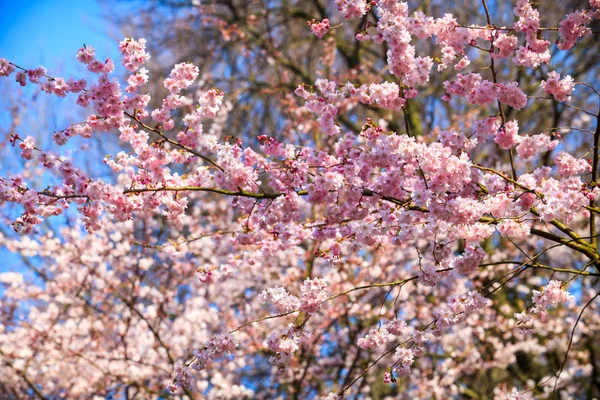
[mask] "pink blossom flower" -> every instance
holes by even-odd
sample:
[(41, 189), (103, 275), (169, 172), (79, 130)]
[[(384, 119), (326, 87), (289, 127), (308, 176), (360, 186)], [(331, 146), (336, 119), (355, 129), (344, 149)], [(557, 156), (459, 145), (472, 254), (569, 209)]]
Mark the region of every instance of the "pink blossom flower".
[[(198, 67), (190, 63), (181, 63), (175, 65), (169, 77), (164, 82), (164, 86), (168, 89), (170, 93), (175, 94), (179, 93), (181, 90), (191, 86), (191, 85), (197, 77), (199, 73)], [(144, 73), (140, 70), (143, 78)]]
[(128, 85), (126, 89), (127, 93), (132, 93), (138, 88), (142, 86), (148, 82), (148, 70), (142, 67), (137, 71), (133, 74), (128, 77), (127, 81)]
[(293, 335), (290, 336), (286, 335), (278, 335), (275, 331), (268, 336), (267, 342), (267, 347), (272, 351), (278, 353), (290, 354), (293, 353), (300, 348), (299, 339), (297, 336)]
[(20, 71), (16, 73), (15, 78), (16, 82), (17, 82), (22, 86), (26, 86), (26, 78), (27, 76), (25, 72), (21, 71)]
[(489, 303), (489, 300), (484, 297), (477, 291), (469, 291), (468, 293), (461, 295), (453, 295), (449, 298), (448, 303), (448, 308), (456, 315), (462, 315), (464, 319), (470, 314), (478, 311), (484, 307)]
[(513, 59), (514, 64), (518, 66), (524, 66), (532, 68), (536, 68), (543, 64), (547, 64), (550, 60), (551, 55), (548, 49), (542, 52), (537, 52), (528, 47), (521, 46), (517, 51), (515, 56)]
[(547, 308), (551, 307), (574, 300), (573, 296), (565, 290), (560, 281), (555, 280), (551, 280), (541, 291), (533, 290), (533, 295), (532, 300), (534, 305), (530, 311), (534, 313), (545, 313)]
[(537, 134), (539, 135), (528, 136), (524, 137), (516, 148), (517, 154), (524, 159), (528, 159), (538, 154), (554, 150), (558, 144), (558, 141), (550, 139), (552, 138), (545, 134)]
[[(401, 367), (405, 370), (409, 369), (414, 362), (415, 356), (413, 350), (405, 347), (400, 347), (396, 350), (395, 355)], [(406, 373), (403, 374), (406, 375)]]
[(570, 95), (574, 89), (575, 84), (573, 78), (568, 75), (561, 79), (559, 74), (555, 71), (548, 72), (548, 79), (541, 82), (541, 86), (546, 94), (552, 94), (557, 101), (561, 102), (568, 101), (571, 99)]
[(8, 76), (14, 72), (15, 68), (9, 61), (3, 58), (0, 58), (0, 76)]
[(375, 348), (380, 347), (389, 341), (390, 336), (388, 331), (384, 328), (371, 328), (368, 334), (363, 337), (358, 339), (357, 344), (361, 348), (366, 350)]
[(564, 151), (561, 151), (556, 155), (555, 160), (559, 175), (564, 176), (578, 175), (590, 171), (591, 167), (589, 163), (584, 159), (578, 159), (574, 157), (570, 154)]
[(578, 39), (591, 33), (591, 29), (586, 25), (591, 22), (592, 18), (590, 13), (585, 10), (583, 11), (576, 11), (567, 15), (559, 24), (559, 33), (561, 38), (558, 44), (559, 49), (564, 50), (570, 49)]
[(498, 132), (494, 141), (499, 144), (503, 149), (509, 149), (516, 145), (520, 142), (522, 138), (518, 135), (519, 126), (517, 120), (513, 120), (505, 123), (504, 129)]
[(40, 78), (44, 76), (46, 73), (46, 71), (44, 67), (39, 67), (37, 68), (28, 70), (27, 72), (27, 76), (29, 77), (30, 82), (34, 83), (38, 83), (40, 82)]
[(497, 59), (502, 59), (507, 58), (517, 49), (518, 43), (518, 37), (514, 36), (504, 33), (500, 33), (493, 43), (497, 51), (493, 52), (491, 56)]
[(322, 278), (315, 278), (313, 279), (307, 278), (303, 283), (301, 288), (300, 309), (309, 313), (315, 313), (319, 309), (321, 305), (327, 298), (327, 294), (325, 291), (327, 284)]
[(397, 336), (402, 336), (404, 333), (407, 327), (407, 323), (403, 320), (397, 319), (395, 319), (385, 324), (385, 329), (391, 334)]
[(483, 81), (470, 93), (467, 96), (468, 101), (474, 104), (481, 105), (485, 105), (490, 103), (494, 101), (498, 98), (498, 88), (493, 82), (485, 80)]
[(82, 63), (87, 65), (91, 63), (95, 60), (95, 50), (93, 47), (89, 46), (85, 46), (82, 48), (80, 48), (76, 56), (76, 59)]
[(330, 24), (328, 19), (324, 19), (320, 22), (313, 22), (311, 25), (311, 29), (312, 33), (320, 39), (324, 37), (326, 35), (330, 28)]
[(19, 145), (22, 151), (21, 152), (21, 157), (27, 160), (31, 160), (33, 157), (33, 151), (35, 148), (35, 143), (36, 143), (34, 138), (30, 136), (27, 136)]
[(432, 264), (428, 264), (427, 264), (419, 270), (418, 277), (419, 283), (425, 286), (434, 287), (440, 279), (440, 276), (437, 272), (436, 267)]
[(513, 82), (508, 84), (500, 84), (499, 89), (498, 100), (502, 103), (509, 105), (517, 110), (524, 108), (527, 102), (527, 97), (519, 87), (517, 82)]
[(128, 70), (132, 72), (136, 70), (142, 65), (149, 60), (150, 56), (145, 49), (146, 44), (146, 40), (142, 38), (136, 41), (132, 38), (127, 38), (119, 43), (119, 49), (122, 55), (122, 63)]
[(366, 0), (335, 0), (335, 3), (339, 11), (343, 14), (346, 19), (362, 17), (370, 9)]
[(528, 224), (522, 222), (520, 223), (514, 220), (504, 220), (496, 227), (502, 236), (506, 236), (518, 239), (523, 239), (527, 238), (530, 233), (530, 228)]
[(464, 56), (454, 67), (454, 68), (456, 71), (460, 71), (467, 67), (469, 64), (470, 66), (470, 61), (468, 57)]
[(486, 254), (479, 244), (476, 243), (467, 245), (463, 254), (456, 259), (454, 263), (454, 268), (460, 273), (464, 275), (470, 274), (476, 270), (483, 259), (485, 258)]
[(300, 305), (300, 300), (295, 296), (291, 295), (287, 292), (285, 288), (280, 286), (266, 289), (260, 294), (260, 298), (264, 301), (268, 303), (273, 304), (280, 313), (284, 313), (293, 311), (298, 309)]

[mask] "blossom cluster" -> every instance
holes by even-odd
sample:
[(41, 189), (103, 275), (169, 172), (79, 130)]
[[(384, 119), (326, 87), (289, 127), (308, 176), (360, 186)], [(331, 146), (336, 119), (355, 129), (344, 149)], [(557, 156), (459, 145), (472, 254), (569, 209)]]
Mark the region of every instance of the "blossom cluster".
[[(88, 113), (86, 119), (51, 134), (60, 154), (32, 135), (8, 135), (24, 163), (53, 177), (42, 189), (27, 171), (0, 178), (0, 205), (17, 205), (20, 215), (9, 214), (15, 231), (35, 239), (5, 240), (11, 249), (51, 264), (42, 289), (26, 283), (22, 275), (2, 272), (0, 282), (6, 291), (0, 318), (15, 325), (0, 331), (0, 354), (52, 368), (48, 353), (63, 351), (69, 356), (85, 358), (87, 349), (96, 348), (98, 369), (117, 380), (129, 374), (144, 382), (152, 381), (152, 362), (160, 363), (160, 380), (150, 390), (180, 393), (195, 390), (214, 398), (256, 395), (236, 374), (253, 368), (301, 395), (318, 391), (305, 382), (322, 378), (330, 398), (342, 399), (351, 389), (356, 368), (378, 370), (387, 384), (406, 379), (408, 397), (459, 398), (463, 387), (447, 380), (472, 377), (479, 361), (487, 368), (507, 368), (521, 351), (540, 352), (538, 342), (519, 342), (515, 333), (531, 333), (533, 324), (547, 322), (552, 314), (563, 315), (574, 298), (567, 290), (569, 276), (583, 280), (599, 267), (596, 230), (598, 187), (598, 133), (581, 127), (593, 114), (582, 109), (572, 131), (594, 133), (593, 154), (573, 149), (579, 142), (555, 134), (561, 127), (533, 130), (525, 115), (537, 101), (572, 102), (576, 79), (552, 70), (540, 84), (530, 85), (497, 71), (504, 63), (533, 69), (550, 62), (552, 46), (538, 10), (527, 0), (517, 0), (513, 27), (463, 25), (451, 14), (436, 18), (396, 1), (335, 0), (343, 19), (366, 19), (359, 32), (360, 45), (383, 44), (386, 49), (383, 77), (365, 81), (356, 70), (345, 74), (329, 74), (301, 84), (284, 98), (288, 114), (302, 123), (287, 122), (283, 131), (226, 136), (230, 94), (199, 82), (200, 68), (190, 62), (177, 63), (161, 85), (165, 98), (154, 98), (143, 90), (152, 84), (146, 64), (150, 59), (144, 39), (127, 38), (119, 43), (122, 65), (130, 72), (124, 83), (114, 76), (114, 60), (96, 60), (96, 49), (84, 45), (75, 56), (94, 76), (93, 80), (54, 78), (43, 66), (27, 70), (0, 58), (0, 76), (13, 76), (19, 86), (34, 84), (47, 93), (72, 99)], [(76, 136), (83, 141), (116, 132), (123, 150), (103, 159), (113, 176), (86, 170), (67, 154)], [(590, 9), (574, 11), (560, 22), (558, 48), (565, 50), (590, 33), (600, 4), (593, 0)], [(433, 79), (444, 82), (432, 106), (457, 115), (424, 129), (413, 108), (423, 100)], [(78, 210), (80, 226), (59, 235), (38, 236), (46, 222), (72, 208)], [(37, 330), (29, 334), (14, 315), (20, 300), (33, 304), (27, 319)], [(336, 35), (326, 17), (308, 24), (316, 38)], [(19, 346), (19, 335), (48, 349), (35, 354)], [(541, 290), (528, 291), (538, 274), (551, 277)], [(533, 307), (520, 313), (523, 293), (531, 294)], [(550, 325), (559, 334), (568, 331), (565, 317)], [(478, 350), (481, 341), (495, 350), (485, 361)], [(506, 398), (520, 398), (519, 390), (495, 388)], [(58, 335), (58, 345), (39, 338), (43, 331)], [(493, 296), (502, 289), (511, 293), (503, 303)], [(435, 49), (431, 55), (420, 52), (424, 40)], [(15, 380), (25, 370), (9, 363)], [(553, 97), (534, 98), (537, 86)], [(97, 385), (105, 377), (85, 372)], [(73, 387), (74, 395), (85, 394), (85, 388)], [(448, 353), (447, 361), (429, 361)], [(370, 10), (378, 17), (375, 23), (369, 21)], [(118, 317), (107, 311), (114, 303)], [(258, 359), (267, 353), (270, 365)], [(482, 58), (490, 68), (478, 68)], [(101, 320), (91, 318), (99, 308)]]

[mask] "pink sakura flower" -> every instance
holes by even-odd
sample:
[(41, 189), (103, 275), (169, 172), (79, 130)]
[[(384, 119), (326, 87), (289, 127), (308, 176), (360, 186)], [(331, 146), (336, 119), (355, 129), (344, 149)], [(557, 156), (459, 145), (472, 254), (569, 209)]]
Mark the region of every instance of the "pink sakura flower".
[(404, 98), (400, 97), (400, 87), (395, 83), (388, 82), (380, 84), (369, 84), (369, 99), (365, 101), (371, 104), (376, 103), (385, 108), (395, 110), (402, 108), (406, 102)]
[(128, 77), (127, 81), (128, 85), (126, 89), (127, 93), (132, 93), (138, 88), (148, 82), (148, 70), (142, 67), (137, 71), (133, 74)]
[(360, 347), (365, 350), (380, 347), (389, 341), (390, 337), (389, 333), (386, 328), (374, 328), (370, 329), (369, 333), (363, 337), (358, 339), (357, 344)]
[(434, 315), (436, 322), (436, 328), (439, 330), (446, 330), (451, 326), (459, 322), (459, 318), (451, 310), (447, 309), (439, 309), (434, 311)]
[(21, 157), (27, 160), (31, 160), (33, 157), (33, 151), (35, 148), (35, 140), (32, 136), (27, 136), (19, 145), (20, 149), (22, 150), (21, 153)]
[(521, 141), (521, 137), (517, 134), (519, 129), (517, 120), (513, 120), (505, 123), (503, 130), (499, 131), (495, 138), (495, 142), (499, 144), (502, 148), (506, 149), (510, 149)]
[(578, 11), (568, 14), (559, 24), (559, 30), (560, 39), (558, 43), (559, 49), (564, 50), (570, 49), (578, 39), (591, 33), (591, 29), (587, 25), (591, 22), (592, 18), (591, 14), (586, 10), (582, 11)]
[(454, 68), (456, 71), (460, 71), (467, 67), (469, 64), (470, 66), (470, 60), (467, 58), (469, 57), (464, 56), (454, 67)]
[(558, 141), (554, 140), (551, 140), (551, 137), (545, 134), (537, 134), (539, 135), (528, 136), (522, 139), (518, 146), (516, 148), (517, 154), (524, 159), (528, 159), (538, 154), (554, 150), (554, 148), (558, 145)]
[(60, 97), (65, 97), (66, 95), (69, 91), (69, 87), (68, 85), (63, 78), (56, 78), (55, 80), (54, 78), (54, 83), (53, 90), (54, 94)]
[(149, 60), (150, 56), (145, 49), (146, 44), (146, 40), (142, 38), (137, 41), (131, 38), (123, 39), (119, 44), (119, 49), (122, 55), (122, 63), (128, 70), (132, 72), (136, 70), (142, 65)]
[(289, 354), (293, 353), (300, 348), (299, 338), (295, 335), (280, 335), (275, 332), (272, 332), (267, 339), (267, 347), (272, 351), (276, 353), (280, 353)]
[(456, 315), (460, 314), (466, 316), (471, 313), (478, 311), (486, 306), (490, 301), (484, 297), (477, 291), (469, 291), (468, 293), (461, 295), (451, 295), (448, 301), (448, 306), (451, 311)]
[(44, 76), (46, 72), (45, 68), (40, 66), (40, 67), (33, 69), (28, 70), (27, 72), (30, 82), (34, 83), (38, 83), (40, 82), (40, 78)]
[(317, 23), (313, 20), (312, 24), (311, 25), (311, 29), (312, 33), (320, 39), (324, 37), (326, 35), (330, 28), (330, 23), (328, 19), (323, 19), (322, 21)]
[(520, 18), (514, 25), (515, 30), (517, 31), (529, 33), (535, 33), (540, 26), (540, 22), (539, 11), (535, 9), (530, 5), (529, 0), (518, 0), (513, 10), (514, 14)]
[(413, 349), (403, 347), (399, 347), (395, 352), (395, 356), (400, 367), (398, 371), (401, 376), (409, 375), (411, 366), (414, 362), (415, 356)]
[[(84, 93), (80, 93), (77, 99), (77, 104), (82, 107), (86, 107), (88, 106), (90, 102), (91, 96), (88, 92), (82, 92)], [(42, 85), (42, 90), (47, 91), (51, 91), (51, 88), (47, 88), (47, 89), (43, 86), (47, 85), (52, 83), (51, 82), (47, 82), (47, 83)]]
[(26, 86), (26, 78), (27, 76), (25, 72), (21, 71), (20, 71), (16, 73), (15, 78), (16, 82), (17, 82), (22, 86)]
[(520, 313), (516, 313), (514, 314), (514, 318), (517, 320), (518, 324), (525, 324), (529, 323), (532, 319), (532, 317), (525, 312), (527, 311), (523, 311)]
[(577, 175), (590, 171), (591, 167), (589, 163), (584, 159), (578, 159), (574, 157), (570, 154), (564, 151), (561, 151), (556, 155), (555, 160), (559, 175), (564, 177), (568, 176)]
[(518, 37), (514, 36), (504, 33), (499, 33), (495, 39), (493, 43), (496, 51), (495, 51), (490, 55), (496, 59), (501, 59), (508, 58), (516, 49), (518, 45)]
[(457, 74), (456, 80), (452, 81), (445, 81), (443, 85), (446, 90), (448, 94), (451, 94), (463, 97), (467, 96), (474, 92), (484, 79), (479, 74), (473, 73), (469, 73), (465, 75), (461, 74)]
[(522, 222), (520, 223), (514, 220), (505, 220), (498, 224), (497, 228), (501, 235), (519, 239), (525, 239), (530, 233), (530, 228), (528, 224)]
[(465, 249), (462, 255), (457, 258), (454, 263), (454, 267), (456, 271), (464, 275), (467, 275), (475, 271), (478, 267), (481, 261), (485, 258), (486, 254), (485, 252), (477, 242), (473, 244), (468, 244)]
[(225, 355), (231, 354), (237, 350), (237, 343), (229, 333), (219, 335), (211, 339), (207, 340), (205, 347), (199, 350), (195, 350), (193, 353), (196, 358), (191, 365), (192, 369), (197, 370), (201, 370), (205, 369), (208, 363)]
[(0, 273), (0, 283), (5, 285), (12, 286), (17, 286), (23, 283), (24, 282), (22, 274), (13, 272), (3, 272), (5, 273)]
[(452, 22), (448, 21), (445, 19), (440, 19), (436, 21), (433, 17), (428, 17), (421, 11), (414, 11), (413, 17), (409, 18), (409, 22), (410, 28), (411, 33), (420, 39), (425, 39), (431, 37), (438, 28), (438, 34), (443, 29), (448, 27), (447, 32), (451, 32), (455, 29), (452, 26)]
[(516, 204), (522, 211), (526, 211), (530, 210), (533, 205), (534, 205), (536, 201), (536, 197), (535, 194), (531, 193), (524, 193), (520, 195), (518, 200), (517, 200)]
[(84, 46), (82, 49), (81, 47), (77, 53), (76, 58), (76, 59), (80, 62), (87, 65), (94, 61), (95, 59), (95, 50), (93, 47), (89, 46)]
[(189, 388), (191, 386), (192, 378), (191, 374), (188, 368), (178, 363), (174, 367), (175, 379), (177, 386), (181, 387), (185, 389)]
[(109, 58), (106, 58), (104, 62), (97, 60), (93, 60), (87, 64), (87, 69), (91, 72), (99, 74), (108, 74), (114, 71), (115, 66), (113, 61)]
[(556, 280), (551, 280), (541, 291), (533, 290), (533, 295), (532, 300), (535, 306), (531, 308), (531, 312), (536, 313), (545, 313), (547, 308), (574, 300), (574, 297), (564, 289), (561, 282)]
[(432, 287), (436, 286), (437, 282), (439, 281), (440, 277), (435, 266), (430, 263), (428, 263), (420, 269), (418, 275), (418, 279), (419, 283), (425, 286)]
[(327, 298), (327, 293), (324, 291), (327, 286), (326, 282), (320, 278), (315, 278), (313, 279), (307, 278), (304, 282), (301, 288), (300, 309), (303, 311), (310, 313), (315, 313), (319, 309), (321, 305)]
[(287, 292), (285, 288), (280, 286), (266, 289), (260, 294), (260, 298), (264, 301), (273, 305), (274, 305), (278, 312), (283, 313), (290, 312), (296, 310), (300, 307), (300, 300), (295, 296), (291, 295)]
[(68, 138), (64, 133), (63, 131), (58, 131), (53, 133), (52, 138), (57, 145), (62, 146), (66, 144), (68, 140)]
[(367, 41), (370, 37), (369, 37), (368, 33), (363, 31), (364, 32), (360, 32), (356, 33), (355, 38), (358, 41), (363, 42)]
[(526, 33), (526, 46), (521, 46), (518, 50), (516, 55), (513, 59), (514, 64), (537, 68), (540, 64), (549, 62), (550, 58), (549, 46), (549, 42), (542, 39), (538, 39), (537, 34), (540, 23), (539, 11), (532, 7), (528, 0), (518, 0), (514, 10), (515, 15), (519, 16), (519, 20), (513, 25), (516, 31)]
[(391, 334), (397, 336), (402, 336), (407, 328), (407, 323), (403, 320), (395, 319), (385, 324), (385, 329)]
[(441, 54), (442, 54), (441, 63), (438, 65), (438, 69), (437, 67), (438, 72), (444, 71), (447, 67), (457, 56), (455, 49), (451, 46), (443, 46)]
[(498, 98), (498, 87), (493, 82), (485, 80), (478, 85), (467, 97), (468, 101), (474, 104), (481, 105), (485, 105), (490, 103), (494, 101)]
[(169, 78), (165, 79), (164, 84), (165, 88), (167, 88), (171, 94), (178, 94), (181, 90), (191, 86), (191, 85), (197, 77), (199, 73), (198, 67), (190, 63), (179, 63), (181, 64), (176, 64), (170, 74)]
[(224, 95), (223, 93), (215, 89), (211, 89), (204, 93), (200, 98), (199, 102), (204, 116), (210, 118), (215, 117), (222, 104)]
[(515, 55), (513, 59), (513, 63), (518, 66), (524, 66), (532, 68), (536, 68), (542, 64), (546, 64), (550, 61), (551, 55), (549, 49), (539, 52), (534, 51), (529, 47), (520, 46)]
[(574, 89), (575, 85), (574, 81), (572, 77), (568, 75), (561, 79), (559, 74), (555, 71), (548, 72), (548, 78), (546, 81), (542, 81), (540, 86), (543, 88), (545, 93), (553, 95), (556, 100), (560, 102), (568, 101), (571, 99), (570, 95)]
[(500, 120), (495, 116), (489, 117), (482, 121), (478, 121), (475, 125), (475, 131), (478, 137), (482, 141), (484, 141), (491, 137), (495, 137), (500, 127)]
[(75, 80), (71, 78), (67, 81), (68, 91), (74, 93), (78, 93), (85, 89), (87, 85), (87, 83), (85, 79), (83, 79)]
[(230, 354), (237, 349), (237, 343), (231, 334), (227, 333), (218, 335), (212, 339), (207, 342), (207, 346), (213, 349), (214, 352), (222, 354)]
[(3, 58), (0, 58), (0, 76), (8, 76), (14, 72), (15, 68), (9, 61)]
[(335, 3), (339, 11), (343, 14), (346, 19), (362, 17), (370, 8), (366, 0), (335, 0)]
[(179, 390), (179, 388), (176, 383), (170, 382), (165, 388), (166, 390), (172, 394), (177, 394)]
[(519, 88), (517, 82), (514, 82), (506, 84), (500, 84), (499, 87), (498, 100), (502, 103), (509, 105), (517, 110), (521, 109), (526, 106), (527, 101), (527, 97), (523, 91)]

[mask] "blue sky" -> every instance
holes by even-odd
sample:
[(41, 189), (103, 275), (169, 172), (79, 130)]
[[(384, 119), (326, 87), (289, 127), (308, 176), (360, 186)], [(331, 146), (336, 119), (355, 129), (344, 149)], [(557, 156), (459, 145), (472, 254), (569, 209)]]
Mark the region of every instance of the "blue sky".
[(69, 66), (75, 62), (74, 57), (77, 51), (84, 43), (93, 46), (98, 50), (98, 54), (114, 55), (117, 49), (117, 43), (106, 34), (113, 26), (102, 17), (103, 9), (97, 0), (32, 0), (20, 2), (5, 0), (0, 0), (0, 25), (2, 29), (0, 36), (0, 56), (22, 64), (42, 64), (48, 67), (52, 65), (63, 65), (69, 70)]
[[(102, 60), (108, 56), (119, 66), (118, 38), (122, 36), (110, 21), (102, 16), (108, 5), (113, 3), (90, 0), (31, 0), (18, 2), (6, 0), (0, 0), (0, 56), (26, 69), (34, 68), (40, 65), (46, 67), (48, 75), (63, 78), (88, 79), (95, 76), (86, 71), (86, 67), (78, 62), (75, 57), (78, 50), (85, 44), (95, 48), (97, 58)], [(48, 103), (45, 116), (72, 116), (74, 100), (70, 98), (64, 99), (43, 95), (39, 101)], [(33, 85), (28, 85), (20, 98), (26, 98), (38, 89)], [(0, 108), (0, 125), (4, 126), (7, 122), (7, 114), (4, 108)], [(3, 87), (15, 93), (21, 88), (11, 82)], [(62, 129), (64, 124), (74, 122), (57, 120), (51, 128)], [(28, 128), (28, 120), (23, 120), (22, 128)]]

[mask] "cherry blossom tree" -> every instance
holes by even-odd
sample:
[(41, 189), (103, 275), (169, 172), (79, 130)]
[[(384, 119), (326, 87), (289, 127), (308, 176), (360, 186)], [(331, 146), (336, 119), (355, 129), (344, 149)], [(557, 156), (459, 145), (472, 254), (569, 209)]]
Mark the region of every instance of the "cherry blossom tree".
[[(56, 132), (23, 133), (11, 128), (6, 150), (20, 154), (25, 167), (0, 178), (0, 204), (3, 208), (2, 246), (22, 259), (23, 271), (0, 273), (0, 391), (16, 398), (258, 398), (335, 399), (368, 398), (580, 399), (600, 397), (598, 285), (600, 266), (597, 233), (600, 119), (597, 67), (582, 48), (596, 46), (600, 1), (594, 0), (556, 13), (527, 1), (478, 3), (471, 14), (458, 8), (452, 13), (396, 1), (338, 0), (330, 3), (237, 4), (231, 1), (195, 2), (189, 14), (178, 13), (173, 28), (188, 33), (195, 17), (215, 53), (206, 64), (190, 62), (186, 46), (163, 54), (158, 40), (128, 37), (118, 44), (126, 77), (115, 74), (116, 63), (84, 45), (75, 56), (90, 77), (60, 78), (47, 69), (0, 58), (0, 76), (11, 78), (15, 87), (32, 85), (51, 96), (67, 97), (82, 108), (85, 117)], [(119, 139), (120, 151), (97, 157), (97, 168), (86, 168), (71, 149), (75, 141)], [(162, 66), (152, 48), (172, 65), (160, 80)]]

